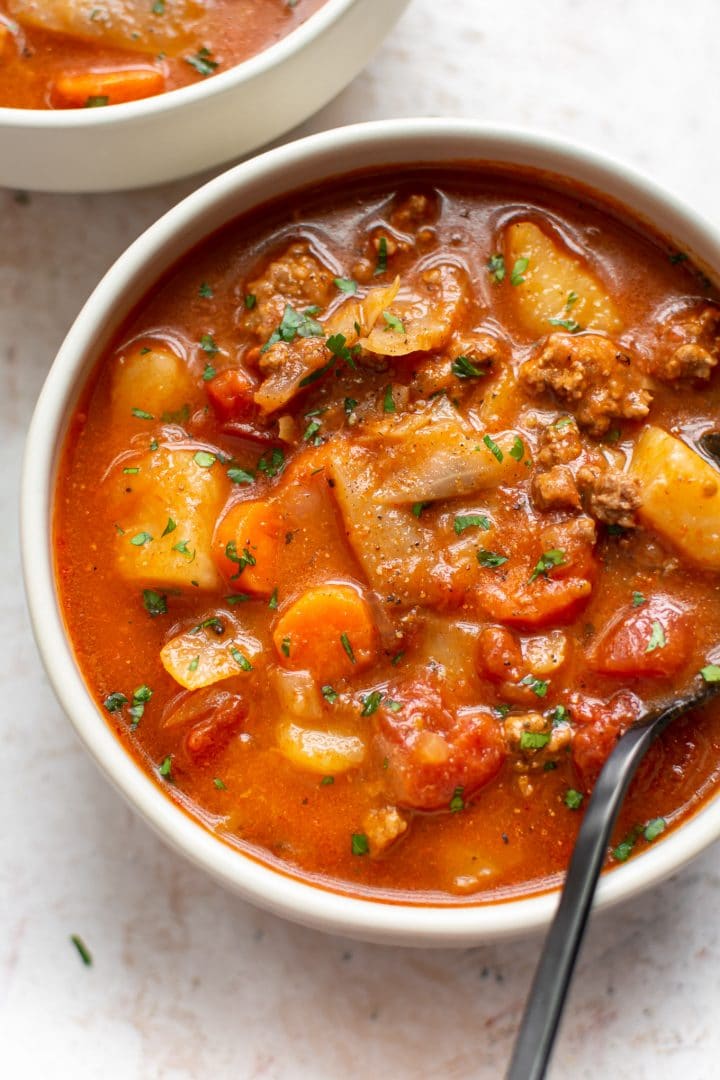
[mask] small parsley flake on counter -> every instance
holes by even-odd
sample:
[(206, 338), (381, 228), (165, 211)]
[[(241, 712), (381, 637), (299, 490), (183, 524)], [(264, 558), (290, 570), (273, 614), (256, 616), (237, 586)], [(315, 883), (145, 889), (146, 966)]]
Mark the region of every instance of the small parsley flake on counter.
[(93, 960), (92, 955), (83, 940), (79, 935), (74, 934), (70, 936), (70, 940), (74, 946), (84, 966), (89, 967), (93, 965)]

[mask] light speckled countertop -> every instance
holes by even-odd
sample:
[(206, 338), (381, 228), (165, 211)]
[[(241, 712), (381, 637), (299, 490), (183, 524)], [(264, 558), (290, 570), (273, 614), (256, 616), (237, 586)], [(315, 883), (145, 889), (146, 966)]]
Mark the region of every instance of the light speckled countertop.
[[(73, 1076), (73, 1080), (249, 1080), (253, 1078), (500, 1078), (539, 947), (536, 940), (459, 952), (403, 951), (350, 943), (289, 925), (243, 904), (167, 850), (104, 782), (73, 736), (41, 672), (25, 613), (14, 524), (23, 436), (44, 374), (67, 328), (100, 274), (140, 230), (197, 184), (197, 179), (131, 195), (23, 198), (0, 191), (0, 419), (4, 449), (0, 491), (2, 589), (3, 729), (0, 770), (0, 1073), (10, 1080)], [(362, 119), (415, 114), (464, 115), (543, 128), (575, 137), (641, 167), (711, 216), (716, 215), (720, 152), (716, 110), (720, 87), (717, 47), (720, 13), (715, 0), (678, 4), (663, 0), (516, 0), (511, 5), (475, 0), (416, 0), (370, 66), (340, 97), (303, 127), (304, 132)], [(644, 898), (593, 919), (554, 1062), (551, 1077), (708, 1080), (720, 1071), (720, 919), (720, 853), (717, 845), (676, 878)], [(94, 967), (84, 968), (67, 938), (81, 933), (94, 954)]]

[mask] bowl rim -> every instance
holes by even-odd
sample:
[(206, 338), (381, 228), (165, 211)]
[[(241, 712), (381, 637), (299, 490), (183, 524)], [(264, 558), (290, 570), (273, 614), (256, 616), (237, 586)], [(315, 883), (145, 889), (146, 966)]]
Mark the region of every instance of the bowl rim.
[[(122, 795), (169, 844), (247, 900), (291, 920), (320, 929), (372, 941), (408, 945), (462, 946), (529, 933), (547, 925), (558, 903), (559, 889), (519, 898), (454, 906), (392, 902), (343, 894), (295, 877), (236, 850), (203, 827), (152, 782), (117, 739), (81, 677), (65, 630), (55, 586), (50, 531), (57, 447), (62, 441), (79, 390), (97, 358), (94, 341), (106, 320), (115, 328), (133, 305), (127, 299), (132, 281), (151, 271), (155, 280), (191, 247), (182, 233), (218, 208), (225, 223), (263, 201), (242, 192), (273, 176), (288, 193), (300, 187), (297, 169), (315, 170), (315, 181), (352, 172), (363, 158), (397, 166), (415, 161), (442, 166), (469, 159), (523, 165), (576, 179), (629, 208), (634, 218), (651, 223), (671, 241), (682, 236), (683, 248), (720, 272), (720, 229), (649, 177), (604, 153), (546, 132), (458, 119), (420, 118), (376, 121), (326, 131), (277, 147), (227, 170), (186, 197), (140, 235), (107, 271), (81, 310), (59, 350), (42, 388), (27, 436), (21, 487), (21, 553), (30, 617), (40, 655), (57, 698), (93, 759)], [(596, 897), (598, 909), (623, 901), (672, 874), (720, 836), (720, 798), (711, 797), (672, 834), (601, 878)], [(208, 235), (223, 224), (215, 223), (204, 232)], [(326, 168), (337, 160), (342, 169)]]
[(62, 128), (86, 130), (156, 116), (234, 91), (286, 62), (301, 52), (315, 39), (321, 36), (353, 7), (364, 0), (325, 0), (324, 4), (310, 15), (298, 26), (278, 41), (223, 71), (197, 82), (135, 101), (116, 104), (106, 109), (28, 109), (0, 106), (0, 131), (4, 128), (40, 130)]

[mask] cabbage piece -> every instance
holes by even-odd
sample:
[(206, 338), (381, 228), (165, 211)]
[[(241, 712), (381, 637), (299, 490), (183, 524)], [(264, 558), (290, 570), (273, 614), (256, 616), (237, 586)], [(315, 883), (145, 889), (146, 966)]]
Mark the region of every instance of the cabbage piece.
[(420, 293), (406, 299), (403, 294), (389, 306), (382, 307), (371, 331), (359, 343), (366, 351), (384, 356), (402, 356), (416, 352), (442, 349), (455, 329), (468, 298), (467, 276), (463, 270), (451, 264), (442, 264), (424, 271), (421, 277)]
[[(621, 319), (616, 305), (596, 275), (583, 265), (581, 261), (562, 248), (534, 223), (525, 221), (510, 225), (506, 231), (506, 281), (512, 290), (512, 298), (520, 321), (533, 337), (543, 336), (563, 325), (572, 332), (573, 328), (604, 331), (611, 334), (621, 329)], [(516, 269), (516, 285), (511, 279)]]
[(157, 450), (121, 459), (123, 466), (139, 470), (131, 475), (124, 474), (119, 464), (112, 472), (110, 482), (116, 485), (110, 500), (117, 530), (115, 541), (116, 563), (119, 574), (130, 583), (168, 589), (189, 587), (212, 590), (220, 587), (220, 581), (211, 553), (211, 543), (215, 522), (229, 492), (230, 485), (225, 472), (217, 461), (206, 467), (213, 456), (202, 450), (201, 465), (196, 459), (197, 449), (160, 445)]
[(122, 423), (131, 417), (133, 409), (139, 409), (159, 419), (165, 414), (177, 414), (191, 401), (195, 391), (194, 379), (185, 361), (167, 346), (137, 346), (119, 355), (113, 366), (111, 398), (113, 419)]
[(33, 0), (7, 0), (7, 10), (21, 25), (59, 32), (84, 40), (98, 40), (104, 44), (152, 55), (162, 52), (175, 56), (197, 40), (197, 33), (207, 10), (206, 0), (164, 0), (163, 12), (154, 12), (151, 0)]
[(381, 503), (377, 498), (378, 478), (375, 469), (377, 455), (357, 447), (350, 447), (345, 444), (337, 448), (327, 468), (334, 482), (333, 492), (341, 512), (348, 540), (372, 588), (403, 603), (428, 603), (447, 598), (448, 590), (447, 578), (448, 568), (442, 559), (433, 533), (413, 515), (409, 506), (391, 506)]
[(416, 503), (454, 497), (512, 482), (528, 474), (524, 462), (525, 446), (514, 431), (491, 435), (483, 434), (470, 427), (445, 397), (434, 400), (424, 411), (406, 415), (394, 421), (384, 421), (368, 431), (364, 439), (366, 444), (377, 438), (378, 448), (382, 447), (382, 458), (377, 467), (379, 483), (376, 498), (381, 503)]
[(364, 741), (359, 735), (305, 727), (293, 721), (279, 724), (277, 735), (277, 742), (280, 752), (297, 768), (323, 775), (335, 775), (346, 772), (361, 765), (366, 755), (366, 746)]
[(643, 431), (636, 445), (630, 468), (630, 475), (639, 481), (642, 497), (638, 517), (645, 526), (652, 528), (696, 563), (709, 569), (720, 570), (720, 472), (683, 442), (657, 427), (648, 426)]

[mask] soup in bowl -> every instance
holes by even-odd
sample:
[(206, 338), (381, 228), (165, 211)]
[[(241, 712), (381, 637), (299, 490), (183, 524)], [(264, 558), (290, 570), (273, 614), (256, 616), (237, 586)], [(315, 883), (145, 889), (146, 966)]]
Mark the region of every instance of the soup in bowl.
[[(664, 701), (698, 674), (720, 680), (711, 652), (720, 635), (717, 593), (720, 558), (718, 436), (720, 309), (695, 221), (641, 182), (578, 151), (522, 135), (493, 136), (469, 124), (367, 125), (306, 140), (241, 167), (189, 198), (130, 249), (94, 295), (56, 362), (39, 405), (28, 447), (24, 523), (27, 569), (36, 565), (36, 536), (43, 514), (48, 541), (40, 577), (28, 571), (28, 589), (41, 649), (66, 707), (105, 768), (164, 833), (246, 895), (305, 922), (379, 939), (460, 942), (538, 925), (548, 918), (594, 781), (615, 741), (648, 706)], [(717, 831), (720, 708), (711, 705), (679, 722), (653, 748), (626, 800), (599, 897), (618, 898), (666, 873)], [(328, 175), (328, 156), (339, 150), (352, 173)], [(62, 432), (62, 450), (54, 461), (47, 452)]]

